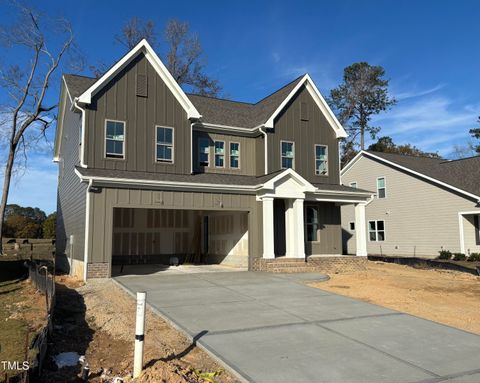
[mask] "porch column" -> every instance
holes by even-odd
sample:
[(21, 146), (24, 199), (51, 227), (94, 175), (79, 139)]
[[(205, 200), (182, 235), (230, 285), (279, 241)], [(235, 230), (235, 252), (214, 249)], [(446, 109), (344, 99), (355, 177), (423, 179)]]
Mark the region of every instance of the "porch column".
[(295, 236), (295, 251), (292, 257), (299, 258), (305, 258), (305, 246), (304, 223), (304, 200), (299, 198), (298, 198), (293, 201), (293, 222), (294, 228), (293, 232)]
[(356, 256), (367, 256), (367, 239), (366, 220), (365, 209), (366, 203), (357, 203), (355, 206), (355, 223), (356, 245)]
[(296, 231), (295, 226), (296, 226), (294, 210), (293, 203), (294, 199), (285, 199), (285, 228), (286, 234), (285, 232), (286, 248), (286, 257), (291, 258), (295, 258), (296, 248)]
[(262, 197), (263, 217), (263, 258), (275, 258), (274, 247), (274, 198), (270, 197)]

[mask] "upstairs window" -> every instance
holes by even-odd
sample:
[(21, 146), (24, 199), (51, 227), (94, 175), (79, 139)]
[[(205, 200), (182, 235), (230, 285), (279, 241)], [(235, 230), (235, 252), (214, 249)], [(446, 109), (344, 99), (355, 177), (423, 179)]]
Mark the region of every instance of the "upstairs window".
[(386, 186), (385, 177), (380, 177), (378, 178), (377, 179), (377, 198), (382, 199), (386, 198)]
[(293, 168), (294, 168), (294, 142), (285, 141), (281, 141), (281, 165), (282, 169)]
[(173, 135), (174, 133), (173, 128), (161, 127), (156, 126), (156, 161), (166, 163), (173, 163)]
[(215, 154), (215, 167), (224, 167), (225, 165), (225, 142), (223, 141), (216, 141), (214, 142)]
[(315, 145), (315, 174), (318, 175), (328, 175), (328, 150), (327, 146), (323, 145)]
[(121, 121), (106, 120), (105, 139), (105, 156), (108, 158), (116, 158), (123, 159), (125, 151), (125, 123)]
[(204, 137), (199, 139), (199, 165), (204, 167), (208, 167), (209, 165), (209, 151), (210, 153), (209, 139)]
[(369, 227), (368, 225), (369, 233), (369, 240), (375, 242), (381, 242), (385, 241), (385, 224), (383, 220), (379, 220), (381, 221), (369, 221)]
[(231, 142), (230, 145), (230, 168), (237, 169), (240, 167), (240, 145), (239, 143)]
[(306, 231), (307, 241), (311, 242), (315, 242), (318, 241), (318, 230), (319, 226), (318, 219), (318, 212), (317, 208), (309, 206), (307, 207), (306, 208), (306, 221), (305, 223), (306, 227)]

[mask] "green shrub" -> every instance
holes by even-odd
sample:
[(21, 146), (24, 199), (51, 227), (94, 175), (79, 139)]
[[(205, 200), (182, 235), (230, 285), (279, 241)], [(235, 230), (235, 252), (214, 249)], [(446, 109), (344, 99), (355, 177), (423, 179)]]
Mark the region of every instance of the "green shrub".
[(480, 253), (471, 253), (467, 259), (467, 261), (480, 261)]
[(440, 251), (439, 252), (439, 257), (438, 255), (437, 259), (446, 260), (450, 260), (452, 257), (452, 253), (450, 251), (446, 250), (442, 250)]
[(465, 261), (466, 259), (466, 255), (462, 253), (454, 253), (453, 256), (453, 260), (458, 261)]

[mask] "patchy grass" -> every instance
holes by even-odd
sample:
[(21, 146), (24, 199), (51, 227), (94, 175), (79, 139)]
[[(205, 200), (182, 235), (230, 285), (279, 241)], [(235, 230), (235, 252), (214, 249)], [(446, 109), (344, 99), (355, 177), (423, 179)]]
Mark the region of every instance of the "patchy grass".
[[(37, 333), (46, 323), (46, 308), (45, 297), (36, 291), (29, 281), (17, 279), (0, 283), (0, 360), (5, 361), (18, 361), (23, 362), (25, 359), (25, 345), (30, 343)], [(4, 375), (5, 372), (0, 364), (0, 374)], [(14, 372), (6, 370), (8, 374), (13, 376)]]

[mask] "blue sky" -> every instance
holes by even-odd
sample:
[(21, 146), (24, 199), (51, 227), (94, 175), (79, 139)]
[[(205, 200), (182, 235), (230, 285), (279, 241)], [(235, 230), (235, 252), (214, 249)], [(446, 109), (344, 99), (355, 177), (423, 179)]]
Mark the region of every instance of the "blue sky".
[[(154, 20), (160, 30), (169, 18), (175, 17), (189, 22), (192, 30), (199, 34), (208, 61), (207, 72), (221, 81), (224, 94), (233, 99), (244, 101), (256, 101), (307, 71), (325, 96), (341, 81), (343, 68), (354, 62), (363, 61), (383, 66), (390, 81), (390, 91), (399, 101), (394, 108), (375, 119), (375, 124), (382, 127), (381, 135), (389, 135), (398, 143), (411, 143), (427, 151), (436, 151), (445, 156), (451, 156), (454, 144), (465, 145), (469, 137), (468, 130), (476, 125), (476, 118), (480, 113), (479, 73), (480, 1), (380, 1), (175, 1), (110, 1), (84, 0), (74, 3), (66, 1), (44, 0), (40, 3), (43, 10), (53, 15), (63, 15), (72, 22), (78, 43), (90, 63), (110, 63), (124, 54), (124, 48), (113, 42), (113, 37), (131, 16)], [(42, 144), (39, 153), (31, 153), (28, 171), (15, 179), (9, 202), (40, 207), (48, 212), (56, 209), (56, 165), (51, 162), (51, 144)], [(49, 100), (58, 99), (58, 84), (50, 89)], [(7, 14), (0, 12), (0, 25), (6, 22)], [(53, 128), (48, 137), (53, 140)], [(0, 9), (6, 4), (0, 0)]]

